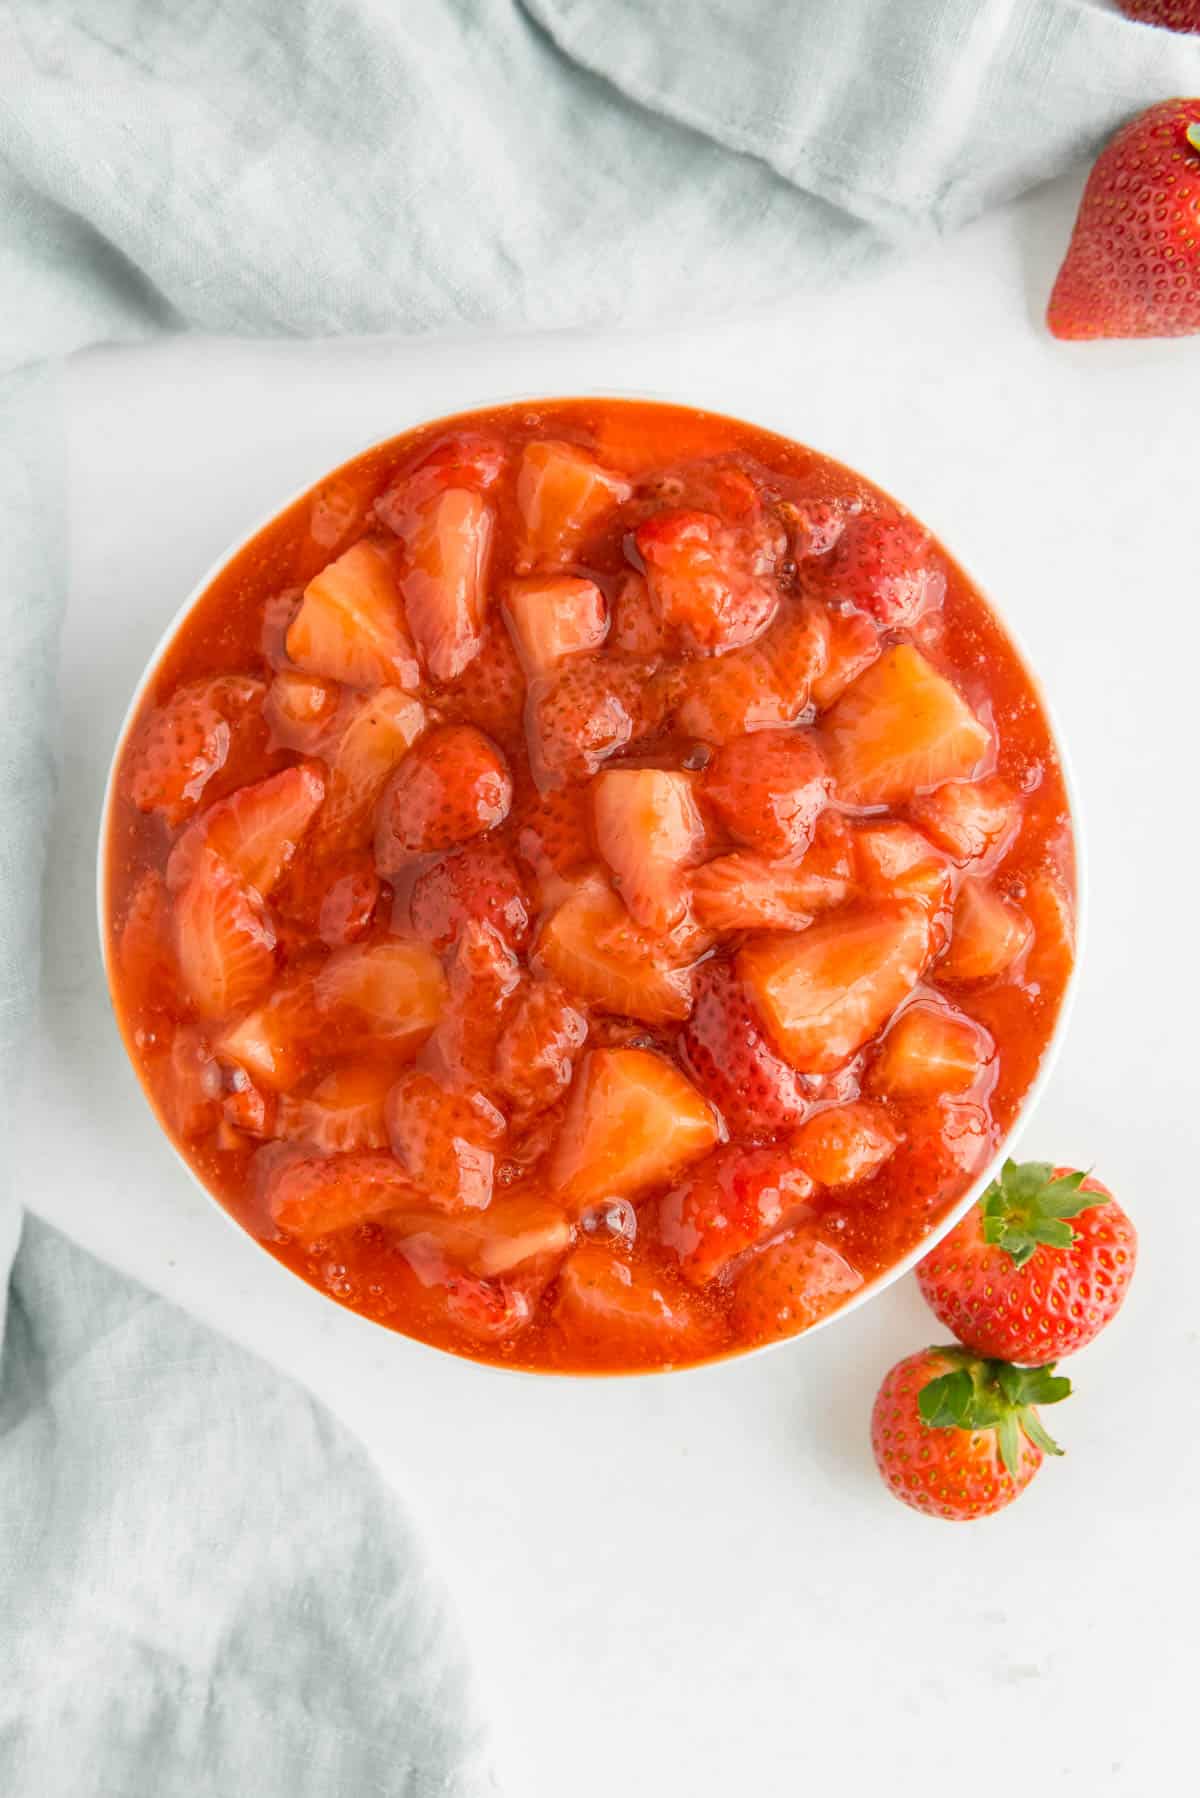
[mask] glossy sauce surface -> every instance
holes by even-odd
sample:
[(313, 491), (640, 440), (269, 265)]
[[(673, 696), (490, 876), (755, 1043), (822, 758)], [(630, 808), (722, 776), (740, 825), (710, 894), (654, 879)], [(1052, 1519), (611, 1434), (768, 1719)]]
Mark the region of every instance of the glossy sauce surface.
[(985, 600), (917, 522), (857, 474), (804, 447), (715, 414), (633, 402), (578, 399), (468, 414), (395, 439), (337, 470), (238, 553), (193, 608), (157, 666), (119, 756), (108, 828), (109, 968), (126, 1045), (161, 1121), (207, 1185), (260, 1242), (303, 1277), (366, 1316), (458, 1353), (545, 1371), (621, 1371), (702, 1361), (806, 1328), (915, 1246), (966, 1187), (1011, 1124), (1050, 1038), (1073, 960), (1074, 861), (1059, 759), (1031, 682)]

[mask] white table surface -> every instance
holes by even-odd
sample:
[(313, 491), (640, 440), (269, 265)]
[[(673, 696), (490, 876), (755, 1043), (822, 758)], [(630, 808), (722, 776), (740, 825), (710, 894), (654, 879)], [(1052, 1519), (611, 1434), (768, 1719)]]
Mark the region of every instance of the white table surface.
[[(27, 1202), (71, 1235), (305, 1381), (361, 1436), (422, 1524), (458, 1599), (495, 1707), (518, 1798), (794, 1793), (798, 1790), (1009, 1793), (1013, 1777), (1039, 1791), (1146, 1794), (1176, 1790), (1195, 1682), (1200, 1371), (1195, 942), (1200, 343), (1061, 347), (1043, 333), (1039, 315), (1081, 184), (1068, 180), (857, 287), (701, 329), (641, 335), (258, 346), (195, 342), (87, 356), (69, 381), (72, 578), (63, 660), (63, 787), (50, 861), (46, 1014), (35, 1057), (22, 1169)], [(1053, 1420), (1069, 1451), (1008, 1514), (964, 1530), (917, 1517), (886, 1496), (869, 1456), (868, 1415), (877, 1380), (895, 1359), (941, 1334), (909, 1279), (839, 1326), (766, 1357), (654, 1381), (564, 1384), (489, 1374), (384, 1333), (302, 1286), (231, 1229), (173, 1161), (126, 1066), (104, 998), (93, 924), (93, 848), (101, 784), (129, 689), (165, 621), (212, 559), (282, 497), (376, 436), (488, 396), (607, 388), (657, 388), (777, 424), (864, 469), (922, 514), (1005, 607), (1054, 697), (1089, 812), (1092, 919), (1084, 979), (1064, 1055), (1025, 1140), (1030, 1153), (1093, 1164), (1131, 1208), (1144, 1259), (1123, 1317), (1073, 1368), (1078, 1394)]]

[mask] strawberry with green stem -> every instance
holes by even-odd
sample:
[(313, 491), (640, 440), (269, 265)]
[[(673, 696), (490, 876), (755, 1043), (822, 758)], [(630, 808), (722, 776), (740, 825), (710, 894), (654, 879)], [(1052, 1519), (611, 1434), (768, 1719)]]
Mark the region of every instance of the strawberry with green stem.
[(917, 1267), (917, 1278), (925, 1298), (941, 1321), (974, 1353), (1038, 1365), (1077, 1351), (1108, 1325), (1124, 1301), (1137, 1260), (1137, 1236), (1132, 1222), (1105, 1186), (1082, 1172), (1035, 1162), (1020, 1164), (1008, 1160), (982, 1200)]
[(1071, 1394), (1070, 1380), (1055, 1374), (1053, 1365), (1029, 1369), (1002, 1360), (979, 1358), (958, 1347), (944, 1346), (919, 1351), (892, 1367), (878, 1391), (872, 1415), (872, 1445), (879, 1470), (895, 1496), (914, 1509), (952, 1521), (966, 1521), (994, 1513), (1012, 1502), (1034, 1478), (1045, 1456), (1063, 1453), (1041, 1422), (1036, 1406), (1059, 1402)]

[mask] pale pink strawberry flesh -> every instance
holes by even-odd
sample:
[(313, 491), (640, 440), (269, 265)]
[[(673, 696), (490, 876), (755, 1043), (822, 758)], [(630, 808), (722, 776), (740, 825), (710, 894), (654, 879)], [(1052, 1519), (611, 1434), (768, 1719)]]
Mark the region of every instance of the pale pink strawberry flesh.
[(159, 666), (122, 751), (109, 827), (112, 980), (124, 1034), (165, 1126), (205, 1181), (273, 1255), (362, 1314), (458, 1353), (531, 1369), (621, 1371), (683, 1365), (801, 1332), (849, 1300), (935, 1227), (1012, 1123), (1051, 1033), (1073, 956), (1073, 875), (1068, 814), (1055, 748), (1028, 677), (980, 597), (923, 528), (847, 469), (716, 416), (613, 401), (559, 401), (490, 412), (412, 434), (337, 473), (273, 525), (204, 597)]

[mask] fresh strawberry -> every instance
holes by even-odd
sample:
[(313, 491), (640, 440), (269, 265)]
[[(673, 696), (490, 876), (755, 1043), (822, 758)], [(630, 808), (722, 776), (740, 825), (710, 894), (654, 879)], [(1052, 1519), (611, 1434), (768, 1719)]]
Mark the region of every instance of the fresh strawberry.
[(673, 697), (675, 725), (680, 733), (717, 745), (748, 732), (792, 724), (809, 704), (813, 682), (825, 665), (829, 632), (818, 610), (810, 605), (783, 604), (774, 623), (756, 643), (716, 658), (702, 658), (685, 663), (679, 674), (678, 690)]
[(827, 802), (832, 784), (821, 754), (810, 733), (800, 730), (766, 730), (732, 740), (719, 750), (703, 773), (702, 794), (737, 840), (771, 857), (802, 853), (811, 840), (816, 820)]
[(779, 608), (779, 590), (773, 578), (776, 559), (771, 546), (762, 534), (729, 526), (710, 511), (680, 510), (658, 512), (636, 530), (634, 540), (645, 569), (650, 594), (664, 628), (683, 648), (701, 654), (717, 654), (748, 643), (761, 635)]
[(911, 518), (870, 516), (863, 514), (850, 520), (821, 570), (822, 580), (837, 599), (870, 616), (886, 630), (908, 626), (923, 612), (942, 603), (947, 583), (936, 549), (927, 532)]
[(645, 576), (630, 570), (618, 579), (612, 605), (612, 613), (608, 641), (612, 649), (627, 655), (649, 659), (658, 659), (667, 654), (669, 646), (667, 634), (657, 613), (651, 602)]
[(202, 1018), (219, 1019), (255, 1000), (270, 983), (276, 967), (274, 930), (257, 895), (243, 883), (215, 853), (205, 847), (197, 857), (189, 879), (173, 900), (177, 955), (183, 989)]
[(746, 1341), (763, 1342), (789, 1337), (802, 1332), (837, 1308), (863, 1284), (862, 1276), (838, 1250), (820, 1238), (812, 1224), (802, 1224), (789, 1236), (754, 1255), (741, 1273), (734, 1290), (732, 1313), (739, 1335)]
[(444, 1009), (447, 985), (439, 960), (422, 944), (389, 940), (353, 946), (333, 953), (315, 978), (316, 1005), (348, 1049), (360, 1046), (373, 1052), (403, 1056), (415, 1053), (429, 1035)]
[(819, 712), (827, 710), (841, 695), (880, 656), (882, 644), (879, 632), (869, 617), (855, 610), (840, 611), (832, 609), (825, 613), (827, 630), (824, 666), (812, 680), (811, 697)]
[(497, 1089), (514, 1108), (515, 1117), (523, 1120), (553, 1105), (570, 1085), (576, 1060), (589, 1034), (586, 1015), (572, 1003), (565, 989), (552, 979), (527, 982), (506, 1022), (496, 1050), (494, 1076)]
[(684, 1279), (699, 1287), (718, 1277), (739, 1257), (796, 1221), (816, 1188), (788, 1148), (745, 1148), (728, 1144), (704, 1158), (657, 1206), (658, 1239), (678, 1258)]
[(1088, 179), (1072, 238), (1049, 302), (1046, 324), (1055, 336), (1065, 339), (1176, 336), (1200, 331), (1200, 98), (1169, 99), (1130, 120), (1103, 150)]
[(1041, 871), (1030, 879), (1022, 896), (1021, 906), (1033, 927), (1033, 939), (1024, 969), (1025, 980), (1051, 992), (1060, 991), (1070, 976), (1075, 954), (1075, 926), (1073, 905), (1064, 881), (1053, 871)]
[(604, 643), (608, 623), (604, 597), (593, 581), (567, 576), (538, 576), (509, 581), (504, 591), (503, 612), (521, 663), (529, 677), (550, 673), (566, 656), (594, 651)]
[(658, 934), (669, 931), (684, 919), (688, 902), (685, 872), (699, 857), (706, 834), (694, 793), (694, 777), (685, 772), (646, 768), (620, 768), (599, 773), (592, 784), (594, 832), (599, 851), (613, 872), (614, 883), (635, 921)]
[(485, 838), (440, 857), (417, 874), (407, 898), (407, 916), (416, 935), (439, 952), (451, 946), (465, 924), (472, 920), (487, 921), (513, 949), (522, 950), (531, 932), (532, 904), (514, 860), (502, 844)]
[(438, 681), (455, 681), (478, 654), (484, 642), (495, 517), (493, 507), (476, 488), (451, 487), (407, 508), (389, 509), (386, 520), (397, 533), (401, 546), (403, 571), (401, 585), (408, 624), (427, 671)]
[(173, 1004), (177, 983), (172, 908), (165, 881), (156, 869), (148, 869), (141, 878), (129, 902), (118, 940), (117, 956), (132, 1010), (142, 1009), (169, 1010)]
[(436, 1207), (450, 1211), (485, 1208), (492, 1198), (497, 1148), (505, 1135), (505, 1118), (481, 1091), (456, 1088), (423, 1069), (409, 1069), (392, 1088), (387, 1099), (387, 1127), (394, 1155), (413, 1181)]
[(575, 1249), (565, 1262), (558, 1278), (553, 1318), (574, 1347), (616, 1358), (618, 1365), (630, 1358), (638, 1365), (661, 1366), (693, 1360), (717, 1343), (716, 1329), (694, 1298), (672, 1282), (666, 1272), (644, 1261), (630, 1259), (604, 1244), (588, 1242)]
[(1180, 33), (1200, 33), (1200, 0), (1116, 0), (1120, 10), (1132, 19)]
[(906, 1008), (887, 1033), (869, 1075), (869, 1090), (888, 1098), (930, 1101), (947, 1094), (963, 1094), (971, 1089), (994, 1058), (995, 1046), (985, 1029), (944, 1004), (920, 1000)]
[(1016, 1164), (1009, 1160), (982, 1200), (917, 1267), (922, 1293), (938, 1317), (973, 1353), (1038, 1365), (1078, 1351), (1105, 1329), (1123, 1303), (1136, 1266), (1138, 1242), (1135, 1227), (1106, 1186), (1081, 1172), (1039, 1163)]
[(135, 730), (128, 755), (130, 797), (139, 811), (160, 813), (172, 828), (191, 816), (199, 805), (211, 780), (225, 768), (240, 741), (262, 733), (261, 707), (266, 689), (261, 681), (240, 676), (222, 676), (190, 683), (177, 689), (167, 703), (152, 710)]
[(522, 975), (518, 959), (492, 924), (474, 919), (464, 922), (448, 961), (448, 998), (437, 1025), (422, 1054), (422, 1065), (458, 1084), (484, 1085), (493, 1079), (496, 1053), (506, 1013), (520, 986)]
[(982, 858), (1001, 846), (1010, 844), (1020, 821), (1019, 801), (1007, 783), (996, 775), (977, 782), (949, 782), (916, 799), (910, 808), (912, 818), (924, 833), (961, 865)]
[(511, 807), (513, 788), (507, 762), (497, 747), (480, 731), (471, 725), (444, 725), (427, 732), (407, 754), (388, 781), (376, 809), (375, 853), (378, 870), (385, 878), (397, 873), (412, 856), (449, 848), (491, 830), (504, 821)]
[(389, 548), (365, 538), (348, 549), (310, 581), (286, 634), (286, 651), (294, 666), (330, 680), (369, 689), (390, 684), (411, 692), (419, 685), (419, 670), (396, 579), (395, 563)]
[(769, 1135), (799, 1123), (811, 1103), (803, 1080), (769, 1047), (757, 1012), (730, 961), (716, 960), (703, 964), (695, 975), (693, 1011), (680, 1037), (679, 1050), (682, 1063), (705, 1096), (719, 1110), (731, 1134), (739, 1138)]
[(867, 907), (850, 907), (804, 931), (751, 939), (739, 952), (735, 963), (780, 1054), (793, 1066), (808, 1073), (832, 1072), (879, 1030), (911, 990), (923, 970), (929, 951), (929, 919), (923, 908), (912, 901), (890, 901)]
[(325, 779), (317, 766), (301, 764), (241, 789), (210, 807), (191, 824), (176, 843), (167, 864), (167, 886), (175, 893), (185, 886), (205, 856), (214, 855), (242, 881), (264, 897), (270, 896), (289, 864), (325, 797)]
[(1019, 1496), (1040, 1468), (1045, 1453), (1062, 1454), (1042, 1424), (1036, 1406), (1059, 1402), (1071, 1393), (1070, 1382), (1047, 1367), (1027, 1370), (1002, 1361), (978, 1360), (956, 1347), (936, 1347), (919, 1351), (894, 1366), (881, 1384), (872, 1413), (872, 1446), (880, 1473), (896, 1497), (916, 1510), (952, 1521), (967, 1521), (999, 1511)]
[(814, 915), (840, 904), (849, 896), (852, 870), (849, 833), (840, 817), (828, 811), (817, 820), (809, 848), (800, 860), (770, 860), (744, 852), (719, 857), (696, 871), (692, 878), (692, 897), (697, 919), (714, 931), (804, 928)]
[(833, 1187), (855, 1184), (870, 1179), (893, 1154), (901, 1135), (883, 1105), (855, 1101), (829, 1107), (805, 1121), (791, 1138), (794, 1155), (810, 1176), (822, 1186)]
[(385, 1099), (395, 1076), (394, 1067), (369, 1061), (344, 1063), (329, 1074), (305, 1097), (282, 1096), (278, 1103), (276, 1132), (282, 1139), (304, 1141), (323, 1154), (387, 1148)]
[(371, 842), (376, 804), (387, 780), (425, 728), (426, 714), (420, 702), (397, 687), (384, 687), (369, 695), (356, 695), (344, 714), (337, 736), (322, 752), (329, 765), (326, 801), (314, 832), (314, 844), (321, 854), (363, 848)]
[(539, 787), (552, 787), (566, 780), (588, 779), (611, 754), (654, 733), (662, 723), (663, 700), (653, 664), (607, 654), (569, 659), (556, 673), (532, 683), (527, 712), (531, 762)]
[(663, 1056), (641, 1049), (593, 1050), (583, 1063), (570, 1100), (550, 1169), (551, 1188), (576, 1214), (598, 1198), (632, 1197), (676, 1177), (687, 1164), (704, 1154), (718, 1140), (719, 1126), (713, 1113), (696, 1088)]
[(306, 755), (318, 754), (325, 742), (338, 712), (342, 697), (341, 688), (335, 683), (307, 673), (285, 669), (276, 674), (267, 691), (263, 707), (263, 717), (270, 730), (272, 747), (288, 749)]
[(840, 798), (857, 805), (887, 804), (912, 798), (923, 789), (973, 774), (989, 745), (989, 733), (952, 684), (909, 644), (899, 643), (890, 648), (851, 685), (822, 720), (822, 735)]
[(439, 690), (435, 700), (444, 721), (474, 724), (515, 757), (523, 759), (525, 748), (526, 677), (509, 632), (501, 619), (493, 619), (485, 629), (481, 649), (452, 686)]
[(562, 982), (567, 989), (595, 1008), (654, 1024), (687, 1017), (691, 1008), (691, 967), (707, 944), (685, 925), (676, 935), (662, 937), (644, 931), (631, 919), (623, 903), (602, 878), (594, 874), (581, 881), (544, 924), (536, 944), (536, 963)]
[(517, 553), (518, 573), (536, 569), (559, 569), (574, 561), (588, 536), (633, 490), (623, 477), (603, 467), (579, 447), (565, 442), (541, 440), (525, 445), (517, 481), (517, 500), (522, 526)]
[(292, 1156), (275, 1162), (266, 1184), (266, 1203), (277, 1229), (303, 1242), (311, 1242), (403, 1206), (419, 1204), (422, 1197), (394, 1159), (384, 1153), (354, 1152), (345, 1154)]
[(939, 976), (952, 980), (971, 981), (992, 978), (1008, 969), (1026, 947), (1034, 932), (1027, 916), (998, 893), (990, 883), (976, 880), (963, 881), (955, 904), (950, 947), (938, 967)]
[(268, 997), (218, 1037), (214, 1048), (223, 1062), (242, 1068), (256, 1084), (276, 1093), (294, 1087), (310, 1069), (311, 1058), (328, 1023), (317, 1007), (312, 977), (303, 973), (286, 976), (274, 986)]

